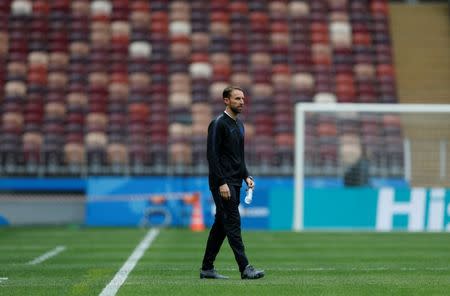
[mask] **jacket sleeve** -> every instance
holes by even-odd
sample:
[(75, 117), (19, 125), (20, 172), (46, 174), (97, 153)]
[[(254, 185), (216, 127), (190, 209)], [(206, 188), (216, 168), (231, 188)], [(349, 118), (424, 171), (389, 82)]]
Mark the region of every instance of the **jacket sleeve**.
[(243, 157), (244, 169), (244, 173), (243, 180), (245, 181), (250, 175), (247, 168), (245, 158), (245, 128), (243, 124), (242, 125), (243, 135), (244, 139), (243, 144)]
[(224, 170), (220, 161), (220, 157), (221, 149), (223, 138), (223, 127), (218, 120), (213, 120), (210, 124), (208, 128), (207, 149), (207, 157), (209, 166), (210, 174), (212, 174), (217, 181), (219, 186), (220, 186), (226, 183), (225, 175), (224, 174)]
[(244, 159), (244, 178), (242, 179), (246, 180), (250, 175), (247, 168), (245, 161), (245, 157)]

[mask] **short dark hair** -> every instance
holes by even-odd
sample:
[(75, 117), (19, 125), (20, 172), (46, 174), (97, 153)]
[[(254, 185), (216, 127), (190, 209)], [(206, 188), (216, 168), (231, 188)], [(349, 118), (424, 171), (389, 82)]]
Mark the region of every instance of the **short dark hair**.
[(230, 86), (226, 87), (223, 91), (223, 98), (231, 98), (231, 94), (233, 90), (238, 90), (243, 92), (243, 89), (239, 87), (235, 86)]

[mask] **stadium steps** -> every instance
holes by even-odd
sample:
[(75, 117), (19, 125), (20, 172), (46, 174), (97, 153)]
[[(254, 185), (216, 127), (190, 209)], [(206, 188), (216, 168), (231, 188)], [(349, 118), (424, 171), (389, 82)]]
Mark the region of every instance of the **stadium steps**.
[(449, 9), (447, 4), (422, 4), (416, 5), (390, 4), (390, 25), (397, 75), (397, 81), (400, 103), (450, 103), (450, 51), (450, 37)]

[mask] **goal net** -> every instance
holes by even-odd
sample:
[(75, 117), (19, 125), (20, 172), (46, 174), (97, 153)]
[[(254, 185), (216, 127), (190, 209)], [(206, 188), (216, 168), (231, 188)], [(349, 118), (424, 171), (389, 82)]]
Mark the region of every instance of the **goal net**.
[(312, 181), (319, 182), (325, 186), (352, 187), (359, 186), (377, 187), (381, 184), (392, 186), (398, 185), (428, 187), (450, 187), (450, 105), (424, 104), (342, 104), (297, 103), (296, 107), (295, 124), (295, 192), (293, 229), (298, 230), (303, 229), (303, 216), (304, 188)]

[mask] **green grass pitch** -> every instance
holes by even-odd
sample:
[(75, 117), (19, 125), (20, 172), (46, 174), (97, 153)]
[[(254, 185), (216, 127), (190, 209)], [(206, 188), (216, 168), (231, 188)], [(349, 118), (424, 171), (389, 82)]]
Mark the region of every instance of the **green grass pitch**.
[[(200, 280), (198, 273), (208, 232), (193, 233), (187, 230), (173, 229), (163, 229), (139, 261), (116, 295), (326, 295), (450, 295), (450, 233), (362, 233), (340, 232), (262, 232), (244, 231), (243, 235), (249, 259), (253, 265), (266, 270), (266, 278), (254, 281), (241, 281), (229, 244), (225, 243), (217, 259), (216, 268), (232, 279), (222, 281)], [(98, 295), (111, 280), (146, 234), (147, 229), (105, 228), (83, 229), (59, 227), (55, 228), (0, 228), (0, 296), (17, 295)], [(66, 246), (65, 250), (39, 264), (31, 265), (27, 263), (57, 246)]]

